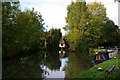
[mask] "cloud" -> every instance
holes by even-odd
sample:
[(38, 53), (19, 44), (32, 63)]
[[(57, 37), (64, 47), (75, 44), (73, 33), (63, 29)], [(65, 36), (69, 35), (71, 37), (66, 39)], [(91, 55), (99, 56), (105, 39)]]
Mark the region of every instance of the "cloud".
[[(56, 28), (61, 28), (61, 30), (63, 26), (64, 27), (66, 23), (65, 24), (65, 19), (67, 11), (66, 6), (67, 8), (67, 5), (72, 1), (68, 0), (23, 0), (25, 1), (20, 0), (21, 4), (22, 7), (20, 8), (24, 9), (24, 7), (25, 7), (29, 9), (32, 9), (30, 8), (34, 7), (36, 11), (40, 12), (42, 15), (46, 25), (48, 25), (48, 29), (47, 27), (48, 30), (53, 27)], [(63, 33), (65, 33), (64, 31)]]
[[(34, 7), (36, 11), (40, 12), (42, 15), (46, 25), (48, 25), (48, 29), (47, 27), (48, 30), (53, 27), (56, 28), (61, 28), (62, 30), (62, 26), (63, 28), (66, 24), (65, 22), (65, 18), (67, 15), (67, 8), (66, 10), (67, 5), (71, 3), (72, 0), (25, 0), (20, 0), (21, 4), (21, 9), (24, 10), (25, 8), (32, 9)], [(114, 24), (118, 24), (117, 18), (118, 20), (118, 14), (117, 16), (118, 12), (117, 3), (114, 2), (114, 0), (95, 0), (98, 2), (102, 2), (105, 6), (107, 9), (107, 16), (112, 20), (116, 23)], [(85, 0), (87, 1), (87, 3), (96, 1), (94, 0)], [(61, 31), (64, 33), (63, 35), (65, 34), (64, 30)], [(77, 1), (75, 0), (73, 0), (73, 1)]]

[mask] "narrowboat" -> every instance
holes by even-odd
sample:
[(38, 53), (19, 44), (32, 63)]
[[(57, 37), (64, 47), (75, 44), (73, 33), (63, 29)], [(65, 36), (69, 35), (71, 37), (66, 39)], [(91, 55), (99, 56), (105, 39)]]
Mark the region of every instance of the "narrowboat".
[(109, 60), (109, 52), (107, 51), (100, 51), (96, 52), (96, 53), (93, 60), (91, 61), (92, 65), (93, 66), (97, 64), (101, 63), (107, 60)]

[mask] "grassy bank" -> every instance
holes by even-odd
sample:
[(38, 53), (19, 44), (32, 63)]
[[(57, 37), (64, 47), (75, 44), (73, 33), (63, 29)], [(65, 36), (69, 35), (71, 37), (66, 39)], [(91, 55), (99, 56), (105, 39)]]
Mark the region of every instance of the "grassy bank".
[[(110, 59), (104, 62), (97, 65), (86, 71), (82, 72), (78, 75), (73, 78), (120, 78), (120, 63), (119, 65), (120, 61), (120, 54), (116, 56), (118, 58), (114, 59)], [(115, 67), (113, 71), (112, 72), (108, 72), (104, 71), (111, 65), (115, 65)], [(98, 71), (98, 67), (101, 67), (103, 71)], [(118, 66), (119, 66), (119, 67), (118, 68)]]

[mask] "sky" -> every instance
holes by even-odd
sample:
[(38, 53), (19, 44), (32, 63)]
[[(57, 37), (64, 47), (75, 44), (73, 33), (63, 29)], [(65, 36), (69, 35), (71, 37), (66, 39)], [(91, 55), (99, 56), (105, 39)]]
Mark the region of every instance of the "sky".
[[(61, 28), (64, 27), (66, 25), (65, 18), (67, 15), (67, 4), (68, 6), (71, 2), (72, 1), (77, 1), (75, 0), (19, 0), (20, 2), (21, 7), (20, 7), (22, 11), (28, 9), (32, 9), (34, 6), (35, 11), (37, 11), (41, 13), (42, 17), (44, 20), (45, 25), (44, 25), (48, 31), (49, 30), (52, 28), (60, 28), (62, 32), (62, 35), (64, 35), (67, 33)], [(107, 13), (107, 17), (109, 17), (109, 19), (113, 20), (116, 25), (118, 25), (118, 3), (116, 2), (113, 1), (115, 0), (86, 0), (87, 3), (90, 3), (95, 1), (100, 2), (102, 2), (106, 8), (107, 10), (106, 9)], [(49, 27), (46, 27), (47, 26)]]

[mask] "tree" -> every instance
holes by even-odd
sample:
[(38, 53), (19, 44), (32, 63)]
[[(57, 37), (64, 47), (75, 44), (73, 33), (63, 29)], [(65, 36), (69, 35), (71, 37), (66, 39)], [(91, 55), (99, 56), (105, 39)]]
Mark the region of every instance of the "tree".
[[(112, 20), (109, 20), (104, 23), (102, 29), (101, 27), (101, 32), (102, 36), (100, 36), (100, 39), (98, 40), (100, 40), (98, 44), (99, 45), (106, 46), (107, 47), (111, 46), (112, 47), (117, 46), (118, 42), (118, 36), (119, 36), (118, 32), (118, 28), (116, 27), (114, 26), (116, 26)], [(109, 33), (109, 34), (108, 35), (108, 33)]]
[(13, 48), (15, 47), (11, 47), (12, 44), (13, 46), (15, 37), (14, 35), (15, 33), (14, 32), (15, 22), (16, 24), (15, 19), (18, 13), (19, 14), (21, 12), (19, 8), (19, 2), (2, 2), (2, 45), (3, 57), (5, 55), (9, 55), (9, 56), (13, 54), (14, 54), (14, 50), (13, 53), (8, 52), (12, 49), (9, 48)]
[(47, 46), (48, 50), (54, 51), (58, 51), (59, 49), (59, 43), (62, 36), (61, 30), (59, 29), (52, 29), (54, 28), (50, 29), (48, 33), (47, 39), (46, 43), (47, 41)]
[(67, 25), (62, 29), (66, 29), (64, 30), (68, 31), (68, 36), (65, 37), (67, 37), (69, 42), (71, 46), (74, 46), (71, 48), (75, 48), (73, 50), (77, 47), (75, 46), (76, 44), (77, 39), (82, 38), (80, 37), (84, 36), (84, 32), (86, 31), (87, 27), (87, 23), (90, 19), (89, 12), (88, 10), (85, 2), (72, 2), (70, 3), (72, 4), (68, 5), (67, 10), (68, 10), (66, 20)]
[[(88, 4), (87, 4), (84, 2), (73, 2), (68, 6), (67, 11), (68, 9), (66, 20), (67, 24), (64, 28), (68, 33), (68, 34), (64, 36), (69, 39), (68, 40), (72, 49), (75, 50), (81, 51), (79, 52), (82, 53), (87, 53), (89, 52), (89, 48), (96, 48), (101, 45), (105, 46), (109, 46), (107, 45), (110, 44), (115, 45), (118, 41), (119, 39), (117, 38), (118, 34), (118, 28), (116, 28), (113, 21), (109, 20), (109, 19), (106, 15), (106, 9), (102, 3), (100, 2), (97, 3), (97, 2), (92, 3)], [(111, 39), (112, 36), (115, 39)], [(110, 33), (109, 35), (107, 34)]]
[[(94, 44), (89, 45), (93, 47), (94, 45), (94, 48), (100, 46), (112, 46), (114, 45), (115, 46), (116, 41), (117, 43), (117, 32), (118, 28), (116, 28), (114, 22), (108, 19), (110, 18), (106, 17), (106, 9), (102, 3), (100, 2), (96, 3), (98, 2), (93, 2), (95, 3), (91, 3), (87, 5), (89, 10), (91, 13), (92, 14), (91, 19), (89, 23), (89, 27), (90, 26), (87, 30), (87, 34), (85, 35), (89, 36), (90, 41), (92, 42), (89, 42)], [(111, 37), (113, 38), (115, 39), (111, 39)]]
[(16, 41), (19, 46), (22, 46), (20, 47), (24, 50), (28, 50), (35, 51), (33, 50), (38, 49), (38, 46), (42, 46), (43, 48), (44, 44), (43, 44), (45, 39), (44, 36), (44, 30), (43, 32), (44, 28), (43, 25), (44, 25), (43, 21), (42, 16), (41, 14), (37, 14), (37, 12), (34, 12), (34, 8), (32, 11), (28, 10), (24, 12), (22, 12), (17, 16), (16, 21), (17, 22), (16, 27), (16, 31), (17, 35), (18, 35), (20, 36), (16, 36)]
[(93, 15), (90, 16), (92, 17), (90, 18), (94, 20), (97, 19), (101, 21), (104, 21), (106, 18), (106, 9), (102, 3), (100, 2), (96, 2), (95, 0), (95, 2), (87, 4), (89, 12)]
[(42, 16), (41, 14), (34, 11), (34, 7), (32, 10), (28, 10), (21, 12), (19, 9), (18, 3), (13, 3), (7, 2), (9, 3), (3, 3), (3, 14), (2, 12), (3, 20), (3, 24), (2, 22), (3, 26), (3, 57), (11, 57), (17, 55), (21, 55), (21, 53), (25, 54), (26, 53), (32, 53), (34, 51), (38, 51), (39, 49), (43, 49), (45, 45), (44, 42), (45, 44), (45, 39), (44, 34), (45, 34), (43, 25), (44, 25), (43, 21)]
[(87, 10), (87, 7), (85, 2), (72, 2), (70, 3), (72, 4), (68, 5), (67, 10), (68, 10), (66, 20), (67, 24), (68, 25), (64, 27), (64, 29), (71, 30), (73, 30), (75, 28), (80, 30), (82, 34), (82, 30), (83, 32), (85, 31), (81, 28), (84, 28), (86, 25), (88, 19), (89, 21), (88, 17), (89, 19), (89, 15), (87, 14), (89, 14)]
[(89, 42), (89, 46), (91, 47), (95, 46), (93, 47), (97, 47), (99, 42), (101, 42), (100, 39), (100, 38), (102, 35), (101, 30), (103, 26), (104, 23), (108, 20), (110, 19), (106, 17), (106, 9), (102, 3), (100, 2), (97, 3), (96, 0), (95, 2), (88, 4), (87, 4), (89, 12), (90, 12), (90, 15), (91, 19), (88, 23), (88, 27), (86, 31), (86, 38), (87, 36), (86, 40), (89, 40), (86, 42)]

